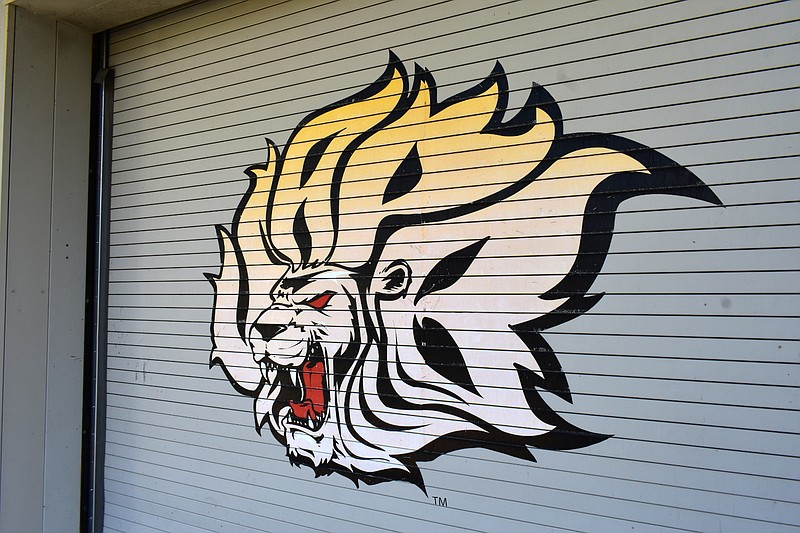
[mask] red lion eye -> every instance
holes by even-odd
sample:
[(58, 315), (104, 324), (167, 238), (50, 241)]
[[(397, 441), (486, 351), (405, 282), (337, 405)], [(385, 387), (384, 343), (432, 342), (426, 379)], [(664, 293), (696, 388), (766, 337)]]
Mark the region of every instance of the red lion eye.
[(330, 300), (335, 293), (331, 291), (327, 291), (323, 293), (316, 296), (310, 300), (306, 301), (305, 304), (315, 309), (320, 310), (326, 307)]

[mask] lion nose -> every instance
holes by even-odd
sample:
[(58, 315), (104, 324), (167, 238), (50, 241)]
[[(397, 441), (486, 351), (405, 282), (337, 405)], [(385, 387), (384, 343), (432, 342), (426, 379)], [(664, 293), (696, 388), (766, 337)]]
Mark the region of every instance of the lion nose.
[(282, 324), (276, 324), (258, 323), (258, 322), (253, 325), (253, 327), (261, 336), (264, 341), (268, 341), (274, 337), (287, 329), (286, 325)]

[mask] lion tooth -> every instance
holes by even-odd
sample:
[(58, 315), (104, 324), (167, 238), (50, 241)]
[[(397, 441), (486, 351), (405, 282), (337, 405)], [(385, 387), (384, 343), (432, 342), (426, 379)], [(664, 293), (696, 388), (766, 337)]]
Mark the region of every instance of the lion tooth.
[(259, 369), (262, 376), (262, 379), (266, 382), (267, 386), (271, 384), (271, 380), (269, 378), (268, 373), (268, 369), (267, 365), (263, 362), (259, 363)]
[(274, 365), (269, 365), (267, 368), (267, 383), (270, 384), (277, 378), (277, 367)]

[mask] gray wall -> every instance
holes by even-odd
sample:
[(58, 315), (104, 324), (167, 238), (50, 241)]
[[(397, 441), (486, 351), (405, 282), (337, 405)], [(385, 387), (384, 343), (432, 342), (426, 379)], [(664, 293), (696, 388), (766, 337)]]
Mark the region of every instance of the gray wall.
[[(110, 59), (116, 75), (110, 307), (105, 525), (108, 531), (443, 531), (620, 530), (791, 531), (800, 526), (798, 384), (799, 234), (797, 161), (798, 27), (800, 4), (718, 0), (679, 3), (636, 1), (565, 2), (431, 1), (286, 2), (210, 0), (113, 33)], [(219, 367), (208, 369), (213, 292), (203, 274), (220, 268), (215, 224), (229, 224), (247, 185), (242, 169), (265, 160), (265, 135), (283, 147), (293, 128), (307, 114), (367, 86), (384, 70), (388, 50), (434, 71), (441, 100), (475, 84), (500, 60), (509, 74), (513, 106), (520, 106), (533, 80), (545, 86), (561, 104), (567, 132), (594, 131), (616, 133), (660, 150), (708, 183), (727, 207), (657, 194), (623, 203), (610, 253), (592, 292), (607, 294), (590, 312), (547, 333), (573, 388), (573, 405), (548, 396), (546, 401), (577, 426), (614, 436), (599, 444), (570, 452), (535, 451), (537, 464), (479, 449), (454, 452), (422, 465), (428, 493), (401, 481), (360, 487), (337, 475), (317, 478), (309, 468), (294, 468), (269, 431), (254, 432), (252, 399), (234, 392)]]
[(82, 30), (37, 16), (21, 8), (3, 7), (9, 16), (7, 79), (3, 134), (2, 235), (3, 277), (6, 289), (2, 315), (2, 438), (0, 450), (0, 532), (77, 531), (79, 520), (86, 239), (91, 47), (91, 36)]

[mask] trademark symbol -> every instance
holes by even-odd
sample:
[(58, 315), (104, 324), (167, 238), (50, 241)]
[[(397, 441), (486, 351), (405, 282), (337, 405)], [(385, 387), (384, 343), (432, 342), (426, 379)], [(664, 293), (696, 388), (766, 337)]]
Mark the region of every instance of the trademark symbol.
[(435, 496), (432, 496), (433, 504), (437, 506), (444, 507), (448, 507), (447, 498)]

